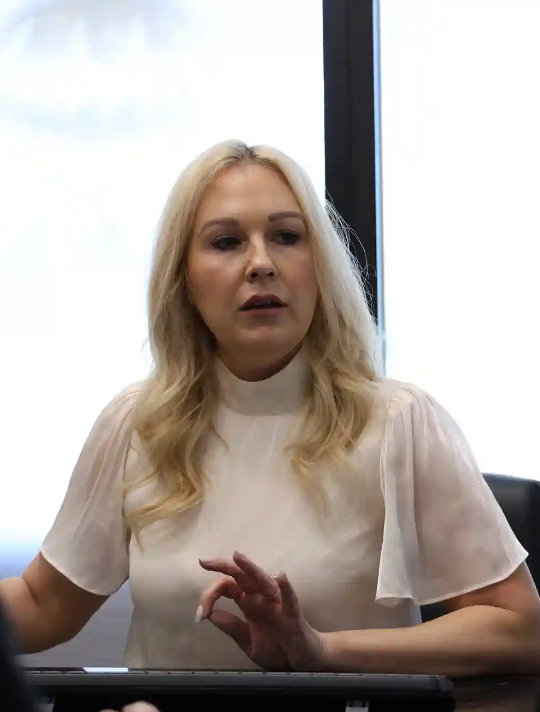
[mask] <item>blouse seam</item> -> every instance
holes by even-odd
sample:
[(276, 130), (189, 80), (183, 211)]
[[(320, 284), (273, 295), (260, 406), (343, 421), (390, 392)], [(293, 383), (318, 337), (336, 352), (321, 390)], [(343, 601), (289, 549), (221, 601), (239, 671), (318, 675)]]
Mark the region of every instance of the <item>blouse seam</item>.
[(390, 411), (393, 404), (399, 399), (400, 391), (405, 390), (411, 385), (401, 381), (394, 390), (389, 398), (385, 408), (383, 431), (379, 456), (379, 483), (381, 492), (384, 500), (385, 494), (383, 483), (383, 463), (386, 449), (385, 445), (386, 441), (386, 434), (389, 427)]

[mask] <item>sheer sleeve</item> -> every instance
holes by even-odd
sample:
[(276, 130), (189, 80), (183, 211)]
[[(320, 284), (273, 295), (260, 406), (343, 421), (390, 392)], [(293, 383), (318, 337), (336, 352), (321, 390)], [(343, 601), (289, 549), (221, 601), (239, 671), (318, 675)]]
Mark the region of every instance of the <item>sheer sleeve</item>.
[(402, 384), (391, 399), (388, 408), (381, 451), (380, 474), (385, 506), (384, 530), (376, 596), (376, 602), (392, 607), (405, 597), (411, 599), (418, 605), (424, 605), (462, 594), (505, 579), (526, 559), (528, 553), (519, 543), (477, 465), (470, 448), (460, 429), (446, 410), (426, 392), (409, 384)]
[(99, 595), (109, 595), (118, 589), (128, 577), (129, 566), (128, 553), (129, 536), (123, 517), (123, 497), (119, 487), (123, 477), (125, 460), (131, 437), (129, 415), (135, 398), (140, 389), (137, 384), (132, 384), (115, 396), (99, 415), (87, 438), (71, 476), (65, 496), (51, 529), (46, 536), (40, 548), (42, 554), (50, 563), (79, 587)]

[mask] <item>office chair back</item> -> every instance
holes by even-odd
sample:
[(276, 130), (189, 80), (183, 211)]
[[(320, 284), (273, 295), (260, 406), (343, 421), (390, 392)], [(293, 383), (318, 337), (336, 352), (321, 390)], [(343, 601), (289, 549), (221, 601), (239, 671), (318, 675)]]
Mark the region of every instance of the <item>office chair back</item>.
[[(540, 590), (540, 482), (528, 479), (496, 474), (484, 474), (485, 479), (507, 519), (514, 533), (524, 548), (530, 553), (526, 561), (537, 589)], [(437, 618), (445, 612), (443, 603), (434, 603), (420, 608), (423, 622)]]

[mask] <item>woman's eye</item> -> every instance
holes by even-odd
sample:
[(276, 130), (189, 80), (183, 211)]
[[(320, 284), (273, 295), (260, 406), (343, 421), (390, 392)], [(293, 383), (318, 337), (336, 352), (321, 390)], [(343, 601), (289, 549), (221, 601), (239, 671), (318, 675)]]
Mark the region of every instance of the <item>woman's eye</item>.
[(217, 249), (222, 250), (224, 250), (229, 249), (225, 246), (225, 242), (230, 240), (237, 241), (238, 243), (238, 238), (237, 238), (233, 236), (223, 236), (214, 241), (213, 241), (212, 245)]
[(288, 244), (293, 244), (297, 242), (300, 236), (296, 233), (291, 231), (282, 231), (278, 233), (278, 235), (283, 236), (285, 236), (287, 245)]
[[(226, 251), (234, 248), (235, 244), (239, 242), (238, 238), (234, 236), (222, 236), (212, 242), (212, 246), (216, 249), (223, 251)], [(283, 243), (289, 245), (294, 244), (298, 241), (299, 237), (297, 233), (290, 231), (281, 231), (276, 234), (280, 239), (286, 241)]]

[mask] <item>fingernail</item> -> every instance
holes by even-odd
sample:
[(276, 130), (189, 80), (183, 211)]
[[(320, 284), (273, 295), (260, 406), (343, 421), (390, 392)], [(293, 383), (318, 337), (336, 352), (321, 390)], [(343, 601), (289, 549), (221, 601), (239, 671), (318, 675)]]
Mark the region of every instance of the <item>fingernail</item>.
[(202, 620), (203, 612), (203, 607), (200, 605), (199, 605), (196, 611), (195, 618), (195, 622), (197, 623), (201, 621)]
[(209, 564), (210, 562), (210, 560), (208, 559), (204, 560), (200, 558), (198, 560), (200, 564), (204, 566)]

